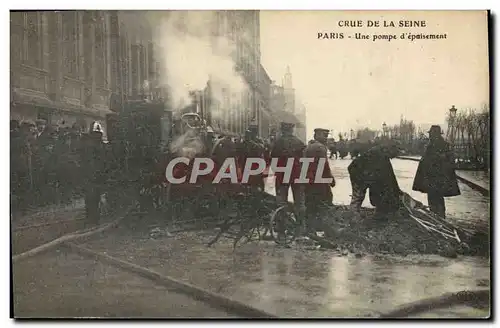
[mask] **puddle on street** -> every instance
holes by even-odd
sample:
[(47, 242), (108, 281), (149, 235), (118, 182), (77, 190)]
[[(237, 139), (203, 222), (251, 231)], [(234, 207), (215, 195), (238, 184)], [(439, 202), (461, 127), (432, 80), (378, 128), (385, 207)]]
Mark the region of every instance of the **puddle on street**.
[[(252, 251), (249, 244), (243, 254), (236, 252), (234, 261), (239, 264), (234, 266), (231, 273), (236, 279), (226, 291), (239, 299), (282, 316), (333, 317), (348, 317), (371, 316), (388, 311), (404, 304), (426, 298), (439, 296), (445, 293), (488, 288), (483, 286), (489, 282), (489, 265), (487, 260), (476, 258), (445, 259), (437, 256), (409, 256), (405, 258), (368, 256), (363, 258), (340, 257), (330, 252), (319, 252), (288, 249), (276, 249), (272, 251), (260, 251), (260, 256)], [(244, 259), (260, 258), (260, 261), (248, 261)]]

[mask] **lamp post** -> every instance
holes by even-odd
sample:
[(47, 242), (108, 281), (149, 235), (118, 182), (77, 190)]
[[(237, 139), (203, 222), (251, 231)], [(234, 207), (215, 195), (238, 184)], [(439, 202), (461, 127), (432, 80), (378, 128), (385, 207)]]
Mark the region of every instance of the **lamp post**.
[(450, 114), (450, 116), (454, 118), (456, 116), (457, 110), (455, 106), (453, 104), (452, 106), (449, 110)]
[(448, 127), (447, 131), (446, 136), (454, 152), (456, 152), (457, 151), (455, 143), (455, 137), (457, 128), (456, 119), (457, 109), (453, 104), (449, 111)]
[(456, 127), (455, 125), (456, 121), (456, 117), (457, 109), (453, 104), (452, 106), (449, 110), (449, 116), (447, 134), (447, 138), (453, 145), (455, 133)]
[(354, 138), (354, 130), (352, 129), (350, 129), (350, 139), (353, 140)]
[(383, 137), (386, 137), (387, 135), (387, 126), (385, 122), (382, 124)]

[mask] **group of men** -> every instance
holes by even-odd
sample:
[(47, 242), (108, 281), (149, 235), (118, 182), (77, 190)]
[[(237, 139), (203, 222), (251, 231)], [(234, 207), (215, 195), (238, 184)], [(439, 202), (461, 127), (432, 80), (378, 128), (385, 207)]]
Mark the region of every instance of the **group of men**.
[(101, 197), (106, 171), (105, 163), (109, 162), (106, 158), (105, 145), (102, 140), (102, 132), (99, 124), (92, 124), (90, 131), (85, 133), (84, 128), (76, 124), (71, 127), (48, 125), (46, 120), (39, 119), (34, 123), (11, 120), (10, 125), (11, 194), (12, 198), (11, 204), (13, 212), (23, 211), (31, 206), (42, 206), (60, 202), (64, 203), (70, 201), (76, 196), (85, 195), (87, 218), (90, 224), (96, 224), (99, 220), (99, 202)]
[(10, 120), (10, 132), (11, 192), (13, 199), (12, 205), (14, 210), (24, 209), (29, 206), (38, 205), (45, 205), (58, 200), (65, 201), (70, 198), (69, 194), (79, 185), (74, 178), (78, 176), (75, 156), (75, 149), (80, 137), (76, 128), (65, 128), (48, 125), (45, 120), (40, 119), (35, 122), (20, 122), (16, 120)]
[[(321, 218), (332, 205), (333, 201), (332, 189), (335, 185), (335, 180), (328, 162), (328, 138), (329, 130), (320, 128), (314, 130), (314, 138), (306, 144), (294, 135), (294, 123), (281, 123), (279, 137), (270, 144), (258, 138), (258, 124), (251, 124), (245, 134), (245, 138), (238, 147), (239, 158), (244, 164), (246, 158), (260, 157), (265, 159), (276, 158), (278, 167), (285, 167), (290, 158), (294, 159), (290, 177), (285, 181), (283, 172), (274, 172), (277, 206), (287, 205), (289, 190), (293, 193), (295, 211), (303, 232), (314, 232), (321, 222)], [(398, 144), (389, 140), (375, 145), (353, 160), (348, 168), (352, 189), (351, 207), (355, 211), (359, 211), (367, 190), (369, 189), (370, 201), (380, 215), (399, 210), (400, 205), (400, 191), (390, 159), (398, 156), (400, 148)], [(453, 156), (449, 146), (443, 138), (439, 126), (433, 126), (429, 132), (430, 142), (417, 170), (413, 189), (428, 194), (428, 202), (431, 210), (441, 216), (445, 215), (444, 197), (454, 196), (460, 194), (454, 170)], [(109, 171), (104, 166), (106, 154), (102, 140), (102, 132), (93, 125), (80, 144), (84, 147), (79, 147), (79, 160), (83, 175), (86, 202), (87, 216), (95, 225), (99, 220), (99, 203), (104, 172)], [(32, 146), (36, 139), (38, 144), (48, 144), (57, 139), (55, 134), (46, 129), (44, 122), (40, 121), (36, 127), (29, 126), (29, 133), (22, 133), (27, 128), (11, 122), (11, 151), (23, 151), (25, 146)], [(264, 191), (265, 174), (250, 177), (248, 184), (260, 192)], [(312, 158), (307, 175), (306, 182), (299, 183), (294, 180), (301, 178), (302, 158)], [(17, 172), (21, 164), (11, 163), (14, 180), (13, 191), (18, 190), (20, 185), (22, 172)], [(325, 165), (322, 169), (324, 181), (316, 181), (317, 173), (321, 159)], [(11, 159), (20, 158), (15, 154), (11, 154)], [(41, 175), (48, 174), (45, 170)], [(30, 136), (28, 143), (26, 135)]]
[[(290, 178), (285, 183), (284, 178), (284, 173), (280, 172), (275, 172), (275, 185), (277, 205), (282, 206), (287, 204), (289, 190), (291, 189), (293, 195), (297, 218), (301, 224), (301, 233), (308, 231), (314, 231), (317, 227), (317, 220), (332, 203), (333, 199), (331, 188), (335, 186), (335, 180), (327, 161), (327, 141), (329, 130), (320, 128), (315, 130), (314, 138), (306, 145), (293, 134), (294, 124), (286, 123), (281, 123), (281, 135), (276, 139), (271, 151), (271, 158), (277, 158), (277, 166), (282, 167), (286, 166), (289, 158), (293, 158), (293, 165)], [(296, 183), (295, 180), (300, 178), (301, 172), (301, 158), (313, 158), (314, 160), (310, 163), (307, 175), (307, 183)], [(319, 168), (320, 159), (323, 159), (325, 164), (322, 177), (324, 181), (330, 180), (331, 182), (315, 182), (316, 175)]]
[[(314, 130), (314, 138), (306, 145), (293, 134), (294, 124), (281, 123), (281, 136), (275, 142), (272, 148), (271, 157), (278, 158), (278, 166), (285, 166), (289, 158), (293, 158), (294, 166), (288, 183), (283, 183), (283, 173), (275, 173), (275, 182), (277, 205), (281, 206), (287, 203), (289, 190), (292, 190), (296, 215), (301, 223), (301, 232), (313, 232), (320, 223), (320, 218), (324, 210), (332, 206), (332, 193), (331, 188), (335, 186), (335, 181), (327, 160), (327, 141), (329, 130), (320, 128)], [(401, 192), (390, 160), (400, 154), (401, 148), (397, 142), (390, 140), (385, 140), (364, 151), (361, 155), (354, 158), (348, 168), (352, 190), (351, 206), (352, 210), (358, 213), (365, 198), (365, 193), (369, 190), (370, 202), (376, 209), (375, 218), (387, 218), (389, 213), (397, 212), (400, 207)], [(460, 194), (455, 174), (453, 154), (448, 144), (444, 139), (439, 126), (432, 126), (429, 132), (429, 144), (417, 170), (413, 187), (414, 190), (428, 194), (428, 201), (431, 211), (442, 217), (445, 215), (444, 197), (456, 196)], [(315, 159), (308, 170), (308, 183), (294, 183), (295, 179), (300, 177), (301, 166), (299, 159), (303, 157)], [(333, 182), (327, 183), (314, 181), (320, 158), (327, 162), (323, 172), (323, 178), (329, 178)]]

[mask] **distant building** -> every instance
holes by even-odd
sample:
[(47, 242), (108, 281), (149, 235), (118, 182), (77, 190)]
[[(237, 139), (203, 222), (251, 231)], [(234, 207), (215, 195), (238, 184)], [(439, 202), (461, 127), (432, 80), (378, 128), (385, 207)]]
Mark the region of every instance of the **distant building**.
[(216, 16), (215, 24), (212, 28), (212, 35), (226, 37), (236, 47), (236, 53), (234, 58), (237, 71), (243, 78), (248, 87), (247, 91), (242, 94), (235, 94), (230, 85), (222, 85), (225, 95), (225, 99), (222, 103), (214, 100), (207, 109), (210, 123), (215, 130), (225, 134), (236, 135), (243, 135), (251, 121), (255, 121), (259, 126), (260, 131), (265, 132), (262, 123), (263, 113), (269, 106), (269, 87), (270, 81), (261, 64), (260, 41), (260, 12), (256, 10), (223, 10), (215, 12)]
[(289, 67), (288, 66), (285, 75), (284, 74), (282, 85), (278, 85), (274, 82), (271, 86), (271, 109), (277, 125), (281, 122), (295, 123), (296, 126), (295, 131), (295, 135), (305, 142), (307, 141), (306, 126), (306, 117), (305, 108), (302, 104), (297, 109), (296, 102), (295, 89), (293, 88), (292, 75)]

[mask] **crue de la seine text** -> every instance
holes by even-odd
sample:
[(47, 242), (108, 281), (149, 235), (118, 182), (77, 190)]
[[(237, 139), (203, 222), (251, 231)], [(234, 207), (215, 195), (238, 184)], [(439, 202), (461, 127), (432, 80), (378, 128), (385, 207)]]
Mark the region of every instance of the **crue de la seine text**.
[[(438, 40), (447, 38), (447, 34), (435, 34), (421, 33), (421, 31), (399, 31), (395, 33), (380, 32), (374, 33), (360, 32), (352, 31), (348, 32), (340, 31), (318, 31), (317, 35), (317, 39), (335, 40), (348, 39), (374, 41), (382, 41), (405, 40), (409, 41), (424, 40)], [(397, 21), (387, 20), (342, 20), (337, 22), (337, 27), (344, 30), (347, 28), (401, 28), (416, 29), (428, 27), (426, 20), (401, 20)]]

